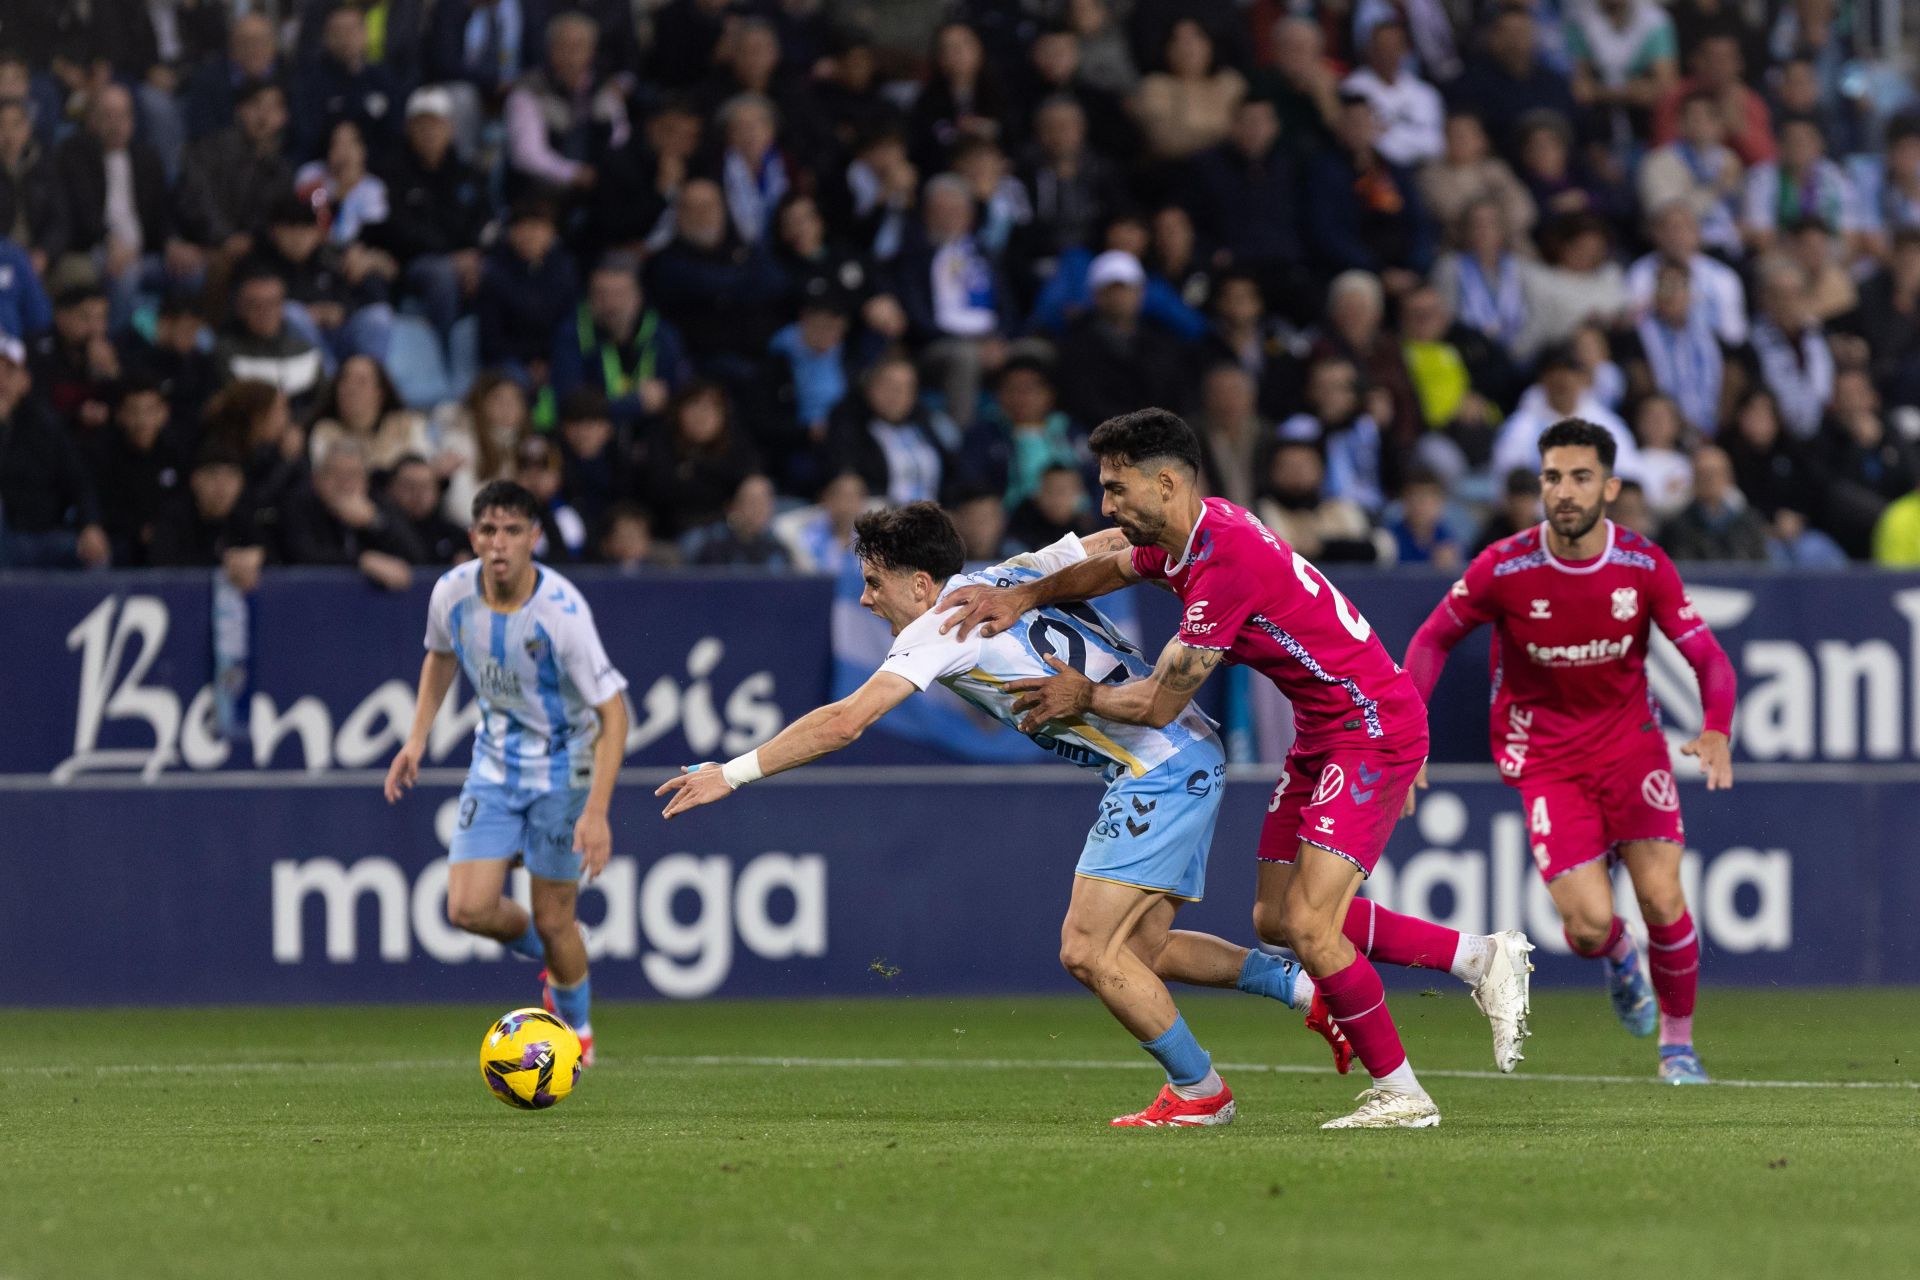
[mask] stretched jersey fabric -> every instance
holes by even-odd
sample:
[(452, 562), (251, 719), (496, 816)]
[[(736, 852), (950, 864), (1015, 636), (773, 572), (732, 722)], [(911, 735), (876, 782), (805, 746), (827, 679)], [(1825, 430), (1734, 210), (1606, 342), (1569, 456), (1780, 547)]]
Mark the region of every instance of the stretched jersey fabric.
[(1134, 547), (1132, 565), (1143, 577), (1169, 580), (1186, 607), (1177, 639), (1187, 646), (1221, 651), (1269, 678), (1289, 700), (1295, 712), (1296, 750), (1312, 752), (1359, 740), (1424, 749), (1427, 731), (1425, 704), (1363, 617), (1312, 564), (1247, 511), (1222, 499), (1209, 497), (1180, 558), (1173, 560), (1159, 547)]
[(1432, 691), (1447, 651), (1483, 622), (1495, 624), (1490, 730), (1495, 761), (1510, 784), (1586, 774), (1642, 746), (1659, 727), (1660, 709), (1646, 679), (1645, 664), (1651, 625), (1658, 625), (1686, 658), (1700, 682), (1707, 730), (1729, 733), (1735, 701), (1735, 678), (1730, 662), (1688, 598), (1673, 563), (1652, 541), (1608, 521), (1605, 549), (1591, 561), (1563, 562), (1548, 549), (1544, 524), (1496, 543), (1476, 557), (1412, 640), (1406, 663), (1423, 698)]
[(454, 653), (480, 702), (481, 714), (474, 741), (471, 775), (475, 780), (536, 792), (586, 786), (600, 726), (594, 708), (628, 687), (605, 653), (586, 602), (569, 580), (539, 564), (532, 597), (511, 615), (492, 610), (481, 595), (480, 561), (470, 561), (447, 572), (437, 581), (430, 602), (424, 646), (430, 651)]
[[(1151, 675), (1152, 662), (1098, 609), (1084, 603), (1066, 603), (1028, 611), (1010, 629), (984, 638), (976, 628), (964, 641), (956, 631), (941, 635), (942, 608), (939, 602), (900, 632), (880, 670), (900, 675), (922, 692), (937, 681), (999, 722), (1018, 728), (1011, 707), (1019, 695), (1005, 688), (1009, 681), (1057, 674), (1044, 660), (1052, 653), (1097, 683), (1121, 683)], [(1124, 724), (1090, 714), (1052, 723), (1033, 738), (1037, 745), (1086, 768), (1126, 771), (1138, 779), (1194, 743), (1216, 738), (1216, 725), (1192, 705), (1165, 728)], [(953, 576), (942, 589), (941, 598), (964, 585), (1010, 586), (1040, 578), (1087, 558), (1078, 538), (1071, 533), (1051, 545), (984, 570)]]

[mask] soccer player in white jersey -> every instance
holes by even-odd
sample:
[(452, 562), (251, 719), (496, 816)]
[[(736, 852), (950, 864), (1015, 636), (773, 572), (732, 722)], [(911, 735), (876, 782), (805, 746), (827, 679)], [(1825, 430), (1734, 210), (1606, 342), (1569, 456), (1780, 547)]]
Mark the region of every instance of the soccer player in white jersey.
[[(1199, 900), (1225, 776), (1224, 752), (1214, 723), (1190, 706), (1163, 727), (1123, 725), (1088, 714), (1033, 727), (1035, 743), (1080, 766), (1101, 770), (1109, 785), (1081, 854), (1061, 942), (1061, 963), (1094, 993), (1166, 1071), (1167, 1083), (1146, 1110), (1112, 1120), (1120, 1128), (1225, 1125), (1235, 1116), (1234, 1098), (1174, 1004), (1164, 980), (1249, 991), (1305, 1010), (1311, 1006), (1310, 986), (1297, 964), (1211, 936), (1170, 928), (1180, 904)], [(1052, 673), (1045, 657), (1054, 654), (1095, 681), (1136, 680), (1150, 670), (1142, 654), (1098, 610), (1072, 602), (1029, 611), (995, 637), (941, 633), (942, 597), (963, 585), (1025, 582), (1125, 544), (1118, 530), (1061, 541), (978, 573), (962, 575), (963, 543), (949, 518), (933, 503), (919, 502), (859, 519), (855, 546), (865, 581), (862, 604), (890, 624), (896, 639), (883, 666), (853, 694), (799, 718), (760, 748), (721, 765), (696, 765), (661, 786), (667, 819), (724, 797), (760, 777), (798, 767), (849, 745), (889, 710), (938, 681), (1001, 722), (1014, 725), (1012, 682)], [(1347, 1049), (1322, 1014), (1307, 1024), (1330, 1038), (1339, 1063)]]
[[(528, 490), (499, 480), (482, 488), (473, 501), (470, 540), (476, 558), (443, 574), (431, 596), (415, 715), (409, 735), (388, 771), (384, 793), (391, 804), (415, 783), (432, 723), (458, 671), (466, 672), (482, 712), (449, 853), (448, 914), (451, 923), (543, 964), (544, 1003), (577, 1031), (588, 1066), (594, 1058), (587, 955), (575, 914), (578, 880), (603, 870), (612, 851), (608, 811), (629, 724), (622, 693), (627, 684), (605, 653), (588, 605), (573, 584), (531, 557), (541, 532), (538, 502)], [(509, 869), (518, 858), (532, 877), (532, 915), (504, 893)]]

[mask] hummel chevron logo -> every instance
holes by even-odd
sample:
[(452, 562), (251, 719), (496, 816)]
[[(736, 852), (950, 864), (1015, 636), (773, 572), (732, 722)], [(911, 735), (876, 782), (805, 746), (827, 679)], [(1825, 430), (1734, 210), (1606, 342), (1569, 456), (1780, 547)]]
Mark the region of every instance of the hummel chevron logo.
[(1136, 796), (1131, 802), (1136, 813), (1142, 815), (1152, 812), (1157, 806), (1157, 801), (1150, 801), (1143, 804)]
[(1354, 803), (1363, 804), (1372, 800), (1375, 793), (1374, 788), (1383, 776), (1384, 770), (1371, 770), (1361, 763), (1357, 769), (1358, 779), (1350, 785), (1350, 796)]
[(1149, 830), (1151, 825), (1150, 823), (1141, 823), (1137, 824), (1131, 817), (1126, 820), (1126, 826), (1130, 834), (1137, 837)]

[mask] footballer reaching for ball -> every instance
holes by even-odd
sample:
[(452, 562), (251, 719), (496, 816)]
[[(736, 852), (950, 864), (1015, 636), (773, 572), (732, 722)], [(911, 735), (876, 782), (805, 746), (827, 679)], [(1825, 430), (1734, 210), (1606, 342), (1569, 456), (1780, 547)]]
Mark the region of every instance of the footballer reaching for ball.
[[(601, 872), (612, 852), (608, 810), (628, 731), (624, 680), (605, 652), (586, 601), (569, 581), (532, 558), (541, 530), (539, 505), (531, 492), (507, 480), (484, 486), (473, 500), (470, 539), (476, 559), (451, 569), (437, 581), (431, 597), (416, 707), (410, 735), (388, 769), (384, 793), (391, 804), (416, 782), (430, 727), (458, 671), (464, 670), (480, 704), (480, 717), (449, 853), (447, 911), (451, 923), (543, 964), (544, 1004), (570, 1024), (582, 1044), (582, 1063), (594, 1061), (587, 953), (575, 916), (578, 880)], [(504, 893), (509, 868), (520, 859), (531, 876), (532, 915)]]
[[(1649, 540), (1602, 517), (1621, 485), (1612, 472), (1616, 444), (1608, 430), (1573, 418), (1547, 428), (1539, 440), (1545, 523), (1490, 546), (1475, 559), (1414, 636), (1404, 663), (1423, 697), (1430, 695), (1450, 649), (1484, 622), (1495, 624), (1490, 738), (1502, 779), (1520, 792), (1533, 856), (1576, 954), (1604, 961), (1615, 1014), (1636, 1037), (1659, 1031), (1659, 1078), (1677, 1084), (1707, 1083), (1691, 1034), (1701, 951), (1679, 877), (1685, 833), (1667, 743), (1645, 671), (1647, 644), (1654, 624), (1668, 636), (1695, 671), (1704, 704), (1704, 728), (1680, 750), (1699, 759), (1709, 791), (1732, 786), (1729, 735), (1737, 692), (1732, 665), (1689, 599), (1671, 560)], [(1610, 871), (1614, 861), (1625, 863), (1649, 933), (1651, 992), (1633, 939), (1615, 911)]]
[(1144, 679), (1097, 683), (1053, 660), (1056, 676), (1022, 683), (1016, 709), (1040, 724), (1093, 716), (1120, 726), (1176, 723), (1211, 672), (1228, 661), (1242, 662), (1270, 679), (1293, 705), (1297, 731), (1259, 839), (1255, 928), (1263, 940), (1292, 947), (1373, 1080), (1354, 1113), (1328, 1121), (1324, 1128), (1424, 1128), (1439, 1124), (1440, 1112), (1412, 1070), (1371, 960), (1448, 970), (1471, 987), (1475, 1002), (1491, 1020), (1496, 1066), (1511, 1072), (1527, 1032), (1529, 944), (1518, 931), (1474, 936), (1385, 909), (1355, 893), (1377, 864), (1428, 749), (1426, 707), (1365, 620), (1312, 565), (1244, 509), (1200, 492), (1200, 443), (1185, 421), (1163, 409), (1145, 409), (1107, 420), (1089, 438), (1100, 465), (1103, 507), (1131, 544), (1032, 581), (967, 588), (944, 627), (997, 635), (1028, 612), (1058, 600), (1091, 598), (1149, 578), (1170, 582), (1184, 605), (1183, 624)]
[(1141, 653), (1104, 615), (1084, 604), (1065, 602), (1028, 611), (995, 636), (964, 636), (941, 628), (948, 597), (963, 586), (1029, 582), (1126, 545), (1114, 529), (1081, 540), (1073, 535), (980, 572), (962, 575), (963, 543), (950, 518), (933, 503), (921, 502), (861, 517), (853, 545), (865, 580), (861, 603), (889, 624), (896, 638), (882, 667), (848, 697), (802, 716), (757, 750), (720, 765), (696, 765), (659, 787), (668, 820), (767, 775), (793, 769), (847, 746), (888, 711), (936, 682), (1065, 760), (1101, 772), (1109, 785), (1081, 853), (1061, 940), (1061, 959), (1166, 1071), (1167, 1082), (1149, 1107), (1110, 1122), (1119, 1127), (1211, 1126), (1233, 1121), (1234, 1098), (1175, 1005), (1166, 980), (1264, 995), (1308, 1013), (1307, 1025), (1328, 1038), (1343, 1072), (1350, 1049), (1313, 1001), (1311, 984), (1295, 963), (1209, 935), (1171, 928), (1181, 904), (1200, 900), (1225, 777), (1224, 751), (1214, 722), (1190, 705), (1155, 727), (1078, 714), (1014, 725), (1021, 683), (1049, 675), (1048, 657), (1103, 684), (1140, 678), (1150, 670)]

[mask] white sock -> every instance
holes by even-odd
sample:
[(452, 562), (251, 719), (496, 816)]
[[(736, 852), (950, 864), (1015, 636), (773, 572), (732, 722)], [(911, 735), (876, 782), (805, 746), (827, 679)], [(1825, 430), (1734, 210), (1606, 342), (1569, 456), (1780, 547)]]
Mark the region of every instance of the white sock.
[(1452, 975), (1470, 985), (1478, 982), (1485, 974), (1495, 949), (1494, 939), (1490, 936), (1469, 934), (1462, 932), (1450, 968)]
[(1373, 1087), (1402, 1094), (1425, 1096), (1425, 1091), (1416, 1078), (1408, 1059), (1384, 1077), (1373, 1077)]
[(1221, 1092), (1225, 1085), (1218, 1073), (1211, 1066), (1205, 1078), (1193, 1085), (1183, 1085), (1168, 1083), (1176, 1095), (1185, 1100), (1195, 1100), (1213, 1097)]
[(1294, 1010), (1304, 1012), (1310, 1009), (1316, 989), (1313, 980), (1302, 966), (1296, 970), (1293, 984), (1291, 1006)]

